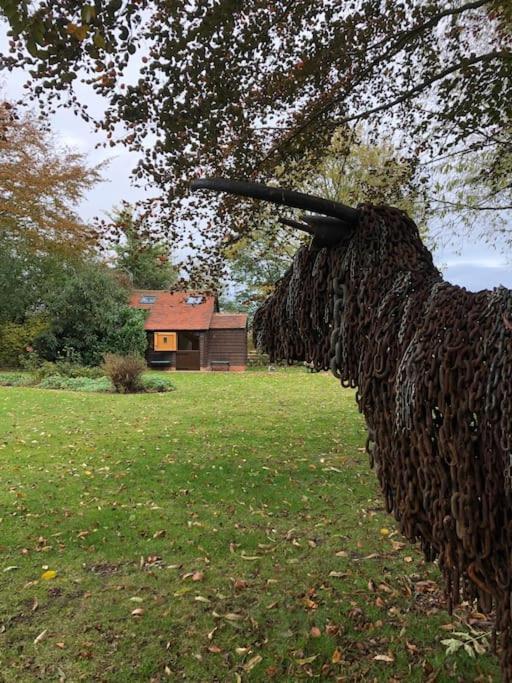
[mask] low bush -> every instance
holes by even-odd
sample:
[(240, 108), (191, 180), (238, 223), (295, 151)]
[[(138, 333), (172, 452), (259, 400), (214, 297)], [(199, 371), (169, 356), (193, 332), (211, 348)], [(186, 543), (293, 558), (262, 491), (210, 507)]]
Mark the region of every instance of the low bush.
[(161, 392), (165, 392), (174, 391), (176, 387), (174, 385), (171, 380), (165, 377), (159, 376), (147, 376), (142, 378), (142, 384), (144, 391), (151, 393)]
[(74, 378), (82, 378), (97, 379), (104, 376), (102, 369), (98, 366), (92, 367), (87, 367), (64, 360), (52, 362), (48, 361), (43, 362), (35, 371), (35, 376), (40, 380), (45, 378), (59, 375), (63, 377)]
[(116, 392), (121, 393), (134, 393), (143, 390), (142, 378), (142, 374), (147, 368), (145, 361), (140, 356), (130, 355), (123, 356), (115, 354), (106, 354), (103, 365), (101, 367), (103, 372), (111, 380)]
[[(24, 387), (29, 386), (45, 389), (92, 392), (107, 392), (130, 393), (139, 392), (156, 393), (173, 391), (177, 388), (169, 378), (157, 375), (141, 376), (146, 364), (139, 358), (121, 357), (122, 363), (109, 358), (110, 367), (120, 385), (121, 389), (116, 389), (113, 380), (103, 374), (99, 368), (84, 368), (76, 365), (72, 369), (63, 367), (58, 363), (44, 362), (35, 373), (0, 372), (0, 386)], [(77, 376), (73, 376), (75, 372), (84, 372)], [(124, 387), (128, 377), (128, 389)], [(135, 371), (141, 370), (134, 379)], [(68, 371), (67, 375), (62, 373)]]
[(107, 377), (94, 378), (82, 377), (67, 377), (60, 375), (54, 375), (43, 378), (40, 382), (38, 386), (45, 389), (55, 389), (75, 391), (94, 392), (108, 392), (114, 390), (110, 381)]
[(34, 383), (34, 379), (31, 375), (27, 374), (15, 373), (0, 373), (0, 386), (12, 386), (16, 387), (21, 386), (28, 386)]
[(42, 364), (43, 360), (36, 351), (33, 349), (22, 354), (18, 358), (18, 363), (20, 368), (28, 372), (34, 373)]

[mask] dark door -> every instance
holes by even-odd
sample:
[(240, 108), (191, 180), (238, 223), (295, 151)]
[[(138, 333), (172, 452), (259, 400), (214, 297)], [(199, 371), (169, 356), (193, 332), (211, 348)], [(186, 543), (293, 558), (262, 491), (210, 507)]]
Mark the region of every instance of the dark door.
[(200, 370), (200, 350), (194, 351), (180, 351), (178, 350), (176, 354), (176, 370)]
[(176, 370), (200, 370), (200, 342), (198, 333), (188, 332), (178, 332), (178, 349), (176, 353)]

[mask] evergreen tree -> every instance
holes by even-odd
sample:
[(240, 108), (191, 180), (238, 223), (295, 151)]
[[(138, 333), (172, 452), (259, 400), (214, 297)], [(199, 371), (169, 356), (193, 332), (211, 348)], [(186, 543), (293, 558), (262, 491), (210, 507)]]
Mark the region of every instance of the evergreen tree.
[(143, 219), (137, 218), (130, 207), (124, 207), (114, 216), (114, 221), (122, 237), (120, 243), (113, 245), (116, 255), (114, 263), (116, 271), (123, 276), (127, 276), (129, 284), (134, 288), (141, 289), (169, 289), (177, 278), (177, 270), (172, 264), (168, 248), (163, 243), (153, 242)]

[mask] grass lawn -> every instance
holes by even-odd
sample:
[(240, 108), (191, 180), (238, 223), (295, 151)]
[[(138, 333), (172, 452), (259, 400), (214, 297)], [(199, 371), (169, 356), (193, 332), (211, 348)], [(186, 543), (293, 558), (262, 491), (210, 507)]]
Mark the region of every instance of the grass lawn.
[[(497, 661), (488, 653), (471, 659), (463, 649), (447, 657), (441, 641), (482, 622), (482, 615), (462, 611), (451, 617), (444, 611), (436, 567), (424, 564), (418, 551), (403, 541), (385, 512), (363, 448), (366, 434), (351, 391), (342, 390), (331, 375), (286, 371), (221, 374), (173, 373), (177, 391), (167, 394), (126, 395), (94, 394), (26, 388), (0, 388), (0, 681), (234, 681), (293, 681), (310, 679), (328, 681), (498, 681)], [(57, 572), (55, 578), (41, 578), (45, 571)]]

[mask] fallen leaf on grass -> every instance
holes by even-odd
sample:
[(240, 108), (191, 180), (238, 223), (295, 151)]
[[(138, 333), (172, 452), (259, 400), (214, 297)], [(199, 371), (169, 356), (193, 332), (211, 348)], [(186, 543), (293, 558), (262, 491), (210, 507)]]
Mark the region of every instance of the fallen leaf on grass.
[(44, 629), (34, 640), (33, 642), (35, 646), (36, 645), (42, 641), (45, 637), (47, 633), (47, 629)]
[(325, 630), (326, 634), (331, 635), (335, 635), (334, 636), (339, 634), (341, 630), (339, 625), (333, 624), (332, 623), (326, 625)]
[(41, 579), (46, 581), (54, 579), (57, 575), (57, 571), (53, 570), (47, 570), (41, 575)]
[(19, 567), (17, 566), (9, 566), (5, 568), (4, 567), (3, 572), (8, 572), (13, 571), (19, 569)]
[(425, 593), (430, 592), (434, 592), (438, 589), (438, 585), (434, 581), (430, 580), (426, 580), (422, 581), (419, 581), (415, 583), (414, 587), (417, 592)]
[(262, 661), (262, 656), (260, 655), (256, 655), (246, 662), (243, 667), (246, 672), (249, 672)]
[(224, 615), (224, 618), (229, 621), (238, 621), (243, 619), (243, 616), (239, 614), (235, 613), (229, 613)]
[(141, 603), (143, 602), (143, 598), (136, 596), (130, 598), (130, 601), (134, 602)]
[(373, 657), (373, 659), (377, 661), (382, 661), (387, 663), (391, 663), (394, 662), (394, 657), (390, 655), (380, 654)]
[(313, 638), (319, 638), (321, 635), (321, 631), (318, 627), (314, 626), (310, 629), (310, 636)]
[(144, 615), (144, 609), (142, 608), (135, 608), (131, 613), (131, 615), (135, 617), (139, 617)]
[(303, 598), (303, 602), (307, 609), (309, 609), (313, 610), (318, 608), (318, 604), (309, 598)]
[(204, 573), (201, 571), (197, 571), (193, 572), (189, 572), (184, 574), (181, 578), (182, 580), (191, 579), (191, 580), (196, 582), (201, 581), (204, 579)]
[(329, 574), (329, 577), (336, 578), (345, 578), (349, 576), (348, 572), (331, 571)]
[(221, 653), (222, 651), (222, 650), (219, 646), (215, 645), (212, 645), (208, 647), (208, 651), (211, 653)]
[(343, 655), (342, 651), (338, 648), (336, 648), (332, 656), (331, 661), (334, 664), (340, 663), (343, 659)]
[(318, 656), (319, 655), (315, 655), (306, 658), (302, 658), (298, 659), (295, 660), (298, 665), (302, 666), (313, 662)]
[(469, 615), (468, 620), (470, 624), (474, 621), (478, 622), (479, 621), (485, 621), (488, 619), (488, 615), (478, 612), (474, 611)]
[(56, 642), (55, 645), (57, 647), (60, 649), (64, 649), (65, 647), (65, 643), (63, 642)]

